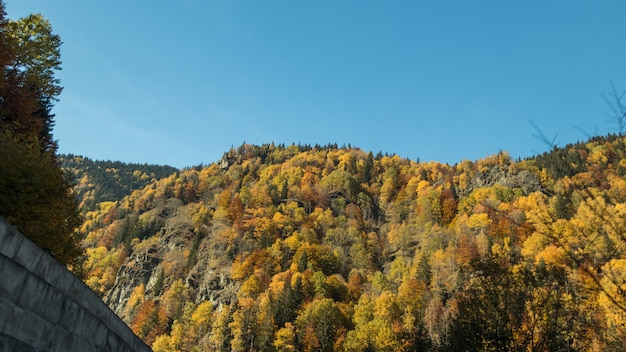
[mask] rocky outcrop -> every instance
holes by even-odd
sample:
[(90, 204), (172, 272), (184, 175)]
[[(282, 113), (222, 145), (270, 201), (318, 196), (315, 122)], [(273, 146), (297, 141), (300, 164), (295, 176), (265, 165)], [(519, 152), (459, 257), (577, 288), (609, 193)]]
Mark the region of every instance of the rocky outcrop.
[[(142, 284), (146, 285), (152, 280), (150, 279), (158, 276), (157, 268), (162, 259), (162, 253), (157, 246), (152, 246), (144, 251), (133, 253), (132, 257), (123, 264), (118, 271), (114, 285), (103, 299), (115, 313), (122, 318), (126, 318), (124, 308), (134, 288)], [(154, 283), (155, 279), (152, 279)]]
[(189, 287), (193, 288), (196, 293), (196, 302), (209, 301), (216, 307), (226, 304), (227, 305), (237, 297), (239, 286), (231, 280), (230, 271), (230, 264), (222, 262), (220, 266), (220, 261), (211, 260), (205, 256), (200, 258), (198, 262), (190, 271), (186, 278), (186, 282)]
[(526, 170), (522, 170), (515, 172), (511, 171), (508, 165), (496, 165), (483, 172), (477, 172), (471, 180), (469, 187), (462, 192), (459, 196), (463, 197), (469, 194), (475, 189), (497, 185), (501, 185), (513, 189), (520, 189), (527, 195), (536, 191), (542, 191), (542, 187), (538, 176)]
[[(204, 238), (197, 254), (197, 259), (193, 266), (182, 268), (181, 263), (185, 264), (184, 255), (191, 250), (194, 239), (198, 235), (194, 227), (189, 207), (179, 203), (170, 202), (162, 207), (150, 210), (150, 214), (146, 213), (145, 218), (164, 216), (162, 220), (164, 224), (160, 231), (143, 246), (136, 246), (131, 255), (127, 258), (118, 271), (114, 285), (105, 295), (104, 300), (118, 315), (128, 322), (132, 317), (126, 316), (126, 305), (134, 289), (143, 284), (145, 288), (146, 296), (155, 298), (161, 295), (166, 287), (170, 286), (175, 278), (185, 274), (185, 281), (195, 302), (210, 301), (215, 307), (225, 304), (229, 304), (236, 296), (238, 288), (230, 278), (230, 263), (226, 258), (225, 252), (213, 248), (209, 251), (202, 249), (210, 247), (211, 237)], [(165, 266), (170, 270), (178, 270), (174, 276), (167, 272)], [(179, 265), (178, 269), (171, 269), (171, 265)]]

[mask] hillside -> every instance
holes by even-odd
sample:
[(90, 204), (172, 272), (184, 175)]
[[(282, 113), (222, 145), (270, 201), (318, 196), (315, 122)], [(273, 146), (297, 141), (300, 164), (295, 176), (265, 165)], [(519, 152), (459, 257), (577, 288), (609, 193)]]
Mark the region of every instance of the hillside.
[(514, 161), (505, 152), (477, 161), (464, 161), (456, 165), (416, 162), (393, 155), (374, 155), (358, 149), (314, 146), (243, 145), (226, 153), (220, 162), (159, 177), (121, 199), (98, 202), (98, 185), (94, 185), (93, 207), (84, 216), (86, 257), (83, 266), (87, 283), (156, 351), (460, 351), (467, 350), (558, 351), (565, 350), (605, 351), (620, 350), (626, 341), (626, 288), (624, 235), (626, 231), (626, 149), (624, 136), (607, 136), (553, 150), (531, 159)]
[(142, 189), (148, 184), (178, 171), (176, 168), (164, 165), (154, 165), (127, 163), (116, 161), (95, 161), (86, 157), (69, 154), (63, 154), (59, 156), (59, 161), (62, 168), (71, 174), (76, 184), (75, 189), (80, 202), (80, 207), (83, 212), (95, 210), (97, 204), (104, 202), (120, 200), (135, 190)]

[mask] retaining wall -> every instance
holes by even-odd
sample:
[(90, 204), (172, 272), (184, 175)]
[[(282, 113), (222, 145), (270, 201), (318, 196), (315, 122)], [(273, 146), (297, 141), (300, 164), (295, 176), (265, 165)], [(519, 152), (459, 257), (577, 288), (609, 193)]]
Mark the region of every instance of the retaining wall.
[(36, 246), (0, 217), (0, 352), (9, 351), (64, 351), (82, 352), (95, 351), (110, 352), (151, 351), (107, 305), (86, 285), (48, 254)]

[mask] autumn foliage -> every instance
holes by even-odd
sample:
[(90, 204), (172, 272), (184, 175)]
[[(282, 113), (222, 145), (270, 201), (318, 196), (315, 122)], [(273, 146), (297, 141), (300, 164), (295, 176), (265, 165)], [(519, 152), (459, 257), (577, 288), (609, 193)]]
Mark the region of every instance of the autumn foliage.
[[(154, 253), (176, 225), (181, 228), (182, 243), (159, 254), (152, 279), (134, 287), (123, 312), (132, 329), (159, 351), (581, 351), (620, 350), (626, 341), (626, 274), (626, 206), (626, 138), (608, 135), (525, 160), (513, 160), (505, 153), (452, 165), (415, 162), (395, 156), (369, 154), (358, 149), (332, 146), (242, 146), (226, 153), (222, 163), (184, 170), (155, 181), (115, 203), (105, 203), (89, 213), (83, 229), (87, 234), (86, 281), (105, 296), (114, 284), (106, 274), (131, 263), (134, 253)], [(231, 291), (221, 286), (203, 293), (196, 277), (208, 268), (222, 268)]]

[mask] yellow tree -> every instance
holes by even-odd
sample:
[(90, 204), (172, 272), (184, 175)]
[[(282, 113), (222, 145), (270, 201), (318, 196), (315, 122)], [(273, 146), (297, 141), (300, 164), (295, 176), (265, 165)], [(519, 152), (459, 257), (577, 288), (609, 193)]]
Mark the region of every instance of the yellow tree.
[(231, 351), (230, 340), (231, 342), (232, 336), (231, 331), (229, 326), (230, 314), (231, 310), (230, 307), (224, 305), (221, 310), (217, 312), (215, 317), (214, 322), (211, 327), (209, 338), (209, 345), (212, 351), (226, 352)]
[(194, 333), (198, 338), (202, 338), (210, 332), (213, 316), (213, 307), (212, 303), (208, 301), (204, 301), (197, 306), (193, 312), (191, 316), (191, 325), (193, 329)]
[(157, 337), (152, 345), (152, 348), (153, 352), (170, 352), (171, 348), (170, 346), (171, 340), (170, 336), (166, 334), (164, 334)]
[(145, 286), (143, 283), (138, 286), (134, 288), (126, 304), (125, 314), (127, 318), (128, 317), (134, 318), (136, 312), (139, 307), (145, 300)]
[(345, 317), (334, 301), (328, 298), (324, 298), (315, 300), (305, 307), (303, 312), (298, 317), (296, 321), (296, 325), (298, 329), (299, 340), (303, 342), (304, 351), (313, 351), (315, 350), (325, 352), (330, 351), (334, 351), (334, 342), (345, 332), (344, 323)]
[(291, 323), (287, 322), (284, 327), (280, 329), (276, 332), (274, 341), (273, 345), (277, 352), (294, 352), (299, 351), (296, 344), (296, 340), (295, 327)]
[(604, 265), (603, 270), (605, 275), (600, 282), (603, 288), (602, 292), (598, 297), (598, 302), (604, 311), (606, 324), (609, 330), (608, 333), (611, 339), (617, 341), (623, 345), (626, 344), (626, 311), (615, 307), (626, 307), (626, 259), (613, 259)]
[(250, 351), (255, 350), (258, 327), (258, 322), (256, 318), (258, 314), (258, 303), (253, 299), (248, 297), (244, 297), (238, 299), (238, 309), (233, 313), (232, 322), (228, 325), (232, 332), (232, 336), (231, 347), (232, 351)]
[(183, 284), (182, 279), (178, 279), (169, 287), (163, 296), (163, 305), (167, 316), (171, 321), (179, 319), (183, 313), (183, 309), (185, 304), (188, 300), (188, 291), (187, 287)]
[(370, 340), (370, 323), (374, 318), (375, 301), (367, 293), (360, 296), (358, 303), (354, 307), (353, 323), (355, 327), (354, 330), (350, 330), (347, 334), (343, 348), (347, 351), (364, 351), (371, 345)]

